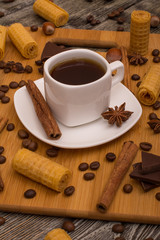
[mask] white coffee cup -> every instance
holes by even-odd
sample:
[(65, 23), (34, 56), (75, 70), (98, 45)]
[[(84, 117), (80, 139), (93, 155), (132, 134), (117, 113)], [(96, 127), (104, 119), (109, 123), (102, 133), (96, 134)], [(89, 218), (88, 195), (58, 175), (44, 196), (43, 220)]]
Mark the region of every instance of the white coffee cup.
[[(105, 111), (109, 107), (110, 101), (111, 87), (123, 80), (124, 74), (124, 67), (122, 62), (118, 61), (109, 64), (106, 59), (99, 54), (91, 50), (83, 49), (73, 49), (57, 54), (46, 61), (44, 65), (44, 84), (45, 94), (46, 100), (53, 114), (58, 121), (67, 126), (73, 127), (91, 122), (101, 117), (101, 113)], [(68, 61), (74, 59), (90, 59), (102, 65), (105, 70), (105, 74), (99, 79), (90, 83), (85, 84), (81, 85), (70, 85), (61, 83), (51, 77), (50, 73), (54, 66), (60, 63)], [(112, 71), (117, 70), (116, 76), (112, 76)]]

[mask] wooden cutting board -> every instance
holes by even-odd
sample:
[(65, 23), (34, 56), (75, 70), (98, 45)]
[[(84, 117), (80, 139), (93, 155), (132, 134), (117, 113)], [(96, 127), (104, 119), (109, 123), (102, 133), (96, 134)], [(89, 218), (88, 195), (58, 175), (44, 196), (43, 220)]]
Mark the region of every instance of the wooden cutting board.
[[(106, 220), (148, 223), (160, 223), (160, 204), (155, 198), (156, 192), (160, 191), (160, 188), (154, 189), (149, 192), (145, 193), (137, 182), (130, 178), (129, 174), (132, 170), (132, 166), (129, 170), (121, 184), (115, 197), (107, 213), (104, 214), (97, 212), (96, 205), (101, 195), (108, 178), (114, 166), (114, 162), (110, 163), (105, 160), (105, 156), (107, 152), (113, 152), (118, 156), (124, 141), (130, 140), (134, 141), (138, 146), (141, 141), (150, 141), (153, 145), (151, 152), (155, 154), (160, 154), (159, 145), (160, 134), (154, 134), (147, 124), (149, 112), (153, 112), (152, 107), (143, 106), (143, 113), (141, 118), (134, 127), (122, 136), (108, 143), (99, 146), (86, 149), (60, 149), (58, 157), (50, 160), (60, 163), (69, 168), (73, 171), (73, 177), (70, 184), (75, 186), (75, 192), (72, 196), (67, 197), (62, 193), (57, 193), (43, 186), (28, 179), (13, 171), (11, 164), (13, 156), (21, 147), (22, 141), (17, 135), (18, 129), (24, 129), (24, 127), (18, 118), (14, 108), (13, 96), (16, 90), (10, 89), (6, 95), (10, 97), (11, 101), (7, 104), (0, 103), (0, 114), (8, 116), (10, 123), (15, 123), (15, 129), (9, 133), (5, 128), (0, 135), (0, 145), (4, 146), (5, 150), (3, 154), (7, 159), (5, 163), (0, 165), (0, 170), (5, 186), (4, 191), (0, 193), (0, 210), (5, 211), (9, 211), (60, 216), (68, 216), (78, 218), (83, 218), (102, 219)], [(30, 32), (39, 45), (39, 55), (36, 59), (26, 60), (22, 57), (12, 44), (7, 38), (6, 51), (4, 61), (12, 60), (21, 62), (25, 65), (30, 64), (33, 68), (33, 74), (19, 74), (11, 73), (5, 74), (0, 69), (0, 84), (8, 84), (12, 81), (17, 81), (30, 79), (35, 80), (41, 78), (37, 67), (34, 62), (39, 59), (43, 48), (46, 42), (52, 38), (53, 36), (46, 36), (42, 33), (41, 28), (36, 32)], [(129, 33), (125, 32), (113, 32), (89, 30), (56, 29), (54, 37), (67, 39), (69, 38), (76, 39), (76, 38), (89, 40), (102, 41), (107, 40), (114, 41), (121, 45), (128, 47), (129, 41)], [(130, 74), (137, 73), (142, 77), (152, 62), (151, 50), (159, 47), (160, 36), (153, 33), (150, 37), (149, 53), (148, 55), (149, 61), (145, 65), (138, 67), (130, 66)], [(99, 169), (95, 172), (96, 176), (94, 180), (86, 182), (83, 178), (84, 173), (79, 171), (78, 167), (81, 162), (90, 163), (94, 161), (99, 161), (101, 165)], [(46, 150), (50, 146), (40, 141), (30, 134), (30, 138), (38, 142), (38, 146), (37, 153), (46, 156)], [(32, 199), (25, 199), (23, 195), (25, 190), (30, 188), (35, 189), (37, 193), (36, 197)], [(125, 194), (122, 190), (124, 183), (131, 183), (134, 187), (132, 194)], [(132, 80), (131, 84), (133, 93), (136, 97), (137, 91), (136, 82)], [(139, 150), (134, 162), (141, 162), (141, 150)], [(157, 110), (156, 112), (160, 118), (160, 110)], [(106, 53), (101, 53), (104, 57)]]

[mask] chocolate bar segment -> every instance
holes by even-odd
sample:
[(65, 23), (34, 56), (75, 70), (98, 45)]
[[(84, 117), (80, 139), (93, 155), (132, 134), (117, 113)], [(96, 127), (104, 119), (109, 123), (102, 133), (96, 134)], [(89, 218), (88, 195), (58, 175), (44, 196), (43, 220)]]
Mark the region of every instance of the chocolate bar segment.
[(151, 153), (145, 152), (142, 151), (142, 173), (145, 174), (155, 172), (160, 170), (160, 156), (156, 155)]

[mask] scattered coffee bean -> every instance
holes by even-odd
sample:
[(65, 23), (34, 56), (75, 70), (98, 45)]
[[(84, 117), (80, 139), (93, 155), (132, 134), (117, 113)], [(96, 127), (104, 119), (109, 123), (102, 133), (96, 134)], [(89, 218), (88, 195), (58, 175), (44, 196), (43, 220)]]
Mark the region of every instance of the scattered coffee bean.
[(87, 170), (89, 166), (88, 163), (83, 162), (83, 163), (80, 164), (78, 168), (79, 168), (80, 171), (86, 171)]
[(28, 73), (32, 73), (33, 69), (30, 65), (26, 65), (24, 69), (25, 72)]
[(22, 139), (28, 138), (29, 136), (28, 132), (22, 129), (21, 128), (18, 132), (18, 136)]
[(4, 224), (5, 222), (5, 218), (1, 217), (0, 218), (0, 226)]
[(155, 197), (159, 202), (160, 200), (160, 192), (157, 192), (155, 196)]
[(89, 173), (85, 173), (84, 176), (83, 176), (86, 181), (89, 181), (95, 178), (95, 174), (91, 172), (87, 172)]
[(125, 238), (123, 237), (116, 237), (115, 240), (125, 240)]
[(27, 138), (22, 141), (22, 145), (24, 148), (28, 148), (28, 147), (32, 140)]
[(7, 96), (5, 96), (1, 98), (1, 102), (4, 104), (9, 103), (10, 102), (10, 98)]
[(125, 18), (121, 17), (117, 18), (117, 23), (119, 24), (123, 24), (125, 22)]
[(3, 73), (10, 73), (11, 72), (11, 68), (7, 67), (6, 68), (5, 67), (3, 71), (5, 72)]
[(0, 92), (0, 98), (1, 100), (3, 96), (4, 98), (5, 94), (5, 93), (1, 91)]
[(4, 16), (4, 13), (0, 11), (0, 18)]
[(123, 191), (126, 193), (131, 193), (133, 189), (133, 186), (130, 184), (125, 184), (123, 187)]
[(113, 19), (115, 16), (116, 15), (112, 12), (113, 13), (108, 14), (108, 17), (109, 19)]
[(32, 141), (31, 142), (28, 146), (28, 148), (29, 150), (34, 152), (35, 151), (37, 150), (38, 146), (38, 144), (36, 142)]
[(160, 107), (160, 101), (157, 101), (152, 105), (153, 109), (158, 110)]
[(66, 222), (65, 220), (62, 226), (63, 229), (68, 232), (71, 232), (75, 230), (75, 226), (73, 222), (68, 220)]
[(2, 164), (6, 162), (6, 157), (2, 155), (0, 155), (0, 164)]
[(143, 240), (154, 240), (154, 239), (150, 237), (145, 239)]
[(10, 131), (14, 130), (15, 129), (15, 125), (13, 123), (9, 123), (7, 126), (7, 130)]
[(7, 85), (1, 85), (0, 87), (0, 91), (3, 91), (1, 92), (7, 93), (9, 89), (9, 86)]
[(4, 147), (2, 146), (0, 146), (0, 153), (1, 155), (4, 151)]
[(89, 23), (93, 26), (95, 26), (97, 24), (96, 19), (94, 19)]
[(5, 62), (4, 61), (0, 61), (0, 69), (4, 69), (5, 65)]
[(138, 81), (136, 85), (138, 88), (142, 82), (143, 81)]
[(133, 74), (131, 77), (132, 80), (136, 81), (140, 79), (140, 76), (137, 74)]
[(57, 157), (58, 155), (58, 153), (59, 149), (55, 147), (51, 147), (53, 148), (50, 148), (46, 150), (46, 154), (50, 157)]
[(43, 74), (43, 66), (39, 68), (38, 69), (39, 72), (42, 76)]
[(43, 64), (44, 63), (40, 60), (36, 60), (35, 63), (37, 66), (42, 66)]
[(29, 189), (24, 192), (24, 197), (27, 198), (32, 198), (36, 196), (36, 191), (32, 189)]
[(26, 85), (27, 84), (25, 80), (21, 80), (19, 83), (19, 87), (22, 87)]
[(160, 52), (158, 49), (154, 49), (152, 52), (153, 57), (154, 56), (158, 56)]
[(68, 187), (64, 189), (64, 194), (67, 196), (71, 196), (75, 191), (75, 187), (73, 186), (68, 186)]
[(154, 28), (158, 27), (158, 26), (160, 22), (160, 20), (158, 16), (154, 15), (152, 17), (151, 15), (150, 26)]
[(142, 150), (147, 151), (151, 150), (152, 146), (152, 144), (147, 142), (141, 142), (139, 145)]
[(19, 84), (17, 82), (13, 81), (11, 83), (10, 81), (9, 87), (12, 89), (14, 89), (18, 88)]
[(120, 16), (120, 12), (117, 10), (115, 10), (111, 13), (115, 15), (115, 17), (116, 17)]
[(124, 27), (119, 26), (118, 28), (117, 26), (117, 31), (124, 31)]
[(36, 25), (32, 25), (30, 28), (30, 29), (32, 32), (36, 32), (38, 30), (38, 26)]
[(91, 23), (94, 18), (93, 15), (88, 15), (86, 19), (87, 21), (87, 23)]
[(160, 57), (156, 56), (153, 58), (153, 62), (155, 63), (159, 63), (160, 61)]
[(113, 162), (116, 158), (116, 155), (114, 153), (110, 152), (106, 154), (106, 158), (109, 162)]
[(91, 171), (92, 170), (96, 170), (100, 167), (100, 163), (97, 161), (95, 161), (91, 163), (90, 166)]
[(121, 224), (115, 224), (114, 226), (113, 224), (112, 231), (115, 233), (123, 233), (124, 231), (124, 226)]
[(149, 118), (150, 120), (157, 119), (158, 119), (157, 115), (156, 114), (152, 112), (152, 113), (149, 114)]

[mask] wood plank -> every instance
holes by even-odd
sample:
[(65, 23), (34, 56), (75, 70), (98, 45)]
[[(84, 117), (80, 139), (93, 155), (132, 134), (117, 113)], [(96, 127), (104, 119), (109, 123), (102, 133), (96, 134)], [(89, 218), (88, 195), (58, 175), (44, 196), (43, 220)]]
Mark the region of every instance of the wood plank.
[[(9, 117), (9, 122), (15, 123), (15, 131), (9, 132), (5, 129), (0, 135), (0, 145), (4, 146), (5, 150), (4, 154), (7, 159), (6, 163), (0, 166), (5, 185), (4, 191), (0, 193), (0, 209), (4, 211), (16, 211), (20, 212), (42, 214), (58, 216), (67, 216), (74, 217), (111, 220), (114, 221), (141, 222), (146, 223), (160, 223), (160, 218), (159, 214), (160, 208), (159, 202), (154, 197), (155, 193), (159, 191), (159, 188), (155, 189), (148, 193), (144, 193), (138, 183), (130, 179), (128, 173), (122, 182), (114, 200), (107, 213), (103, 215), (96, 210), (96, 205), (115, 163), (109, 163), (105, 161), (105, 154), (108, 152), (114, 152), (118, 156), (124, 141), (132, 140), (137, 144), (143, 141), (153, 142), (152, 153), (159, 154), (159, 136), (154, 134), (147, 125), (148, 116), (153, 108), (143, 106), (143, 115), (137, 124), (129, 131), (114, 141), (95, 147), (81, 150), (77, 149), (73, 150), (65, 149), (61, 149), (58, 156), (53, 160), (60, 163), (73, 170), (73, 177), (70, 183), (77, 188), (73, 196), (66, 198), (63, 194), (59, 194), (14, 172), (11, 166), (11, 162), (14, 155), (21, 146), (21, 141), (16, 134), (19, 129), (24, 128), (17, 116), (14, 108), (13, 97), (16, 90), (10, 89), (6, 95), (10, 96), (11, 100), (8, 104), (0, 104), (1, 113)], [(32, 74), (17, 74), (11, 73), (7, 74), (1, 73), (0, 84), (8, 84), (12, 81), (17, 81), (30, 79), (35, 80), (41, 77), (34, 63), (35, 60), (39, 59), (44, 45), (52, 36), (48, 37), (44, 35), (40, 28), (37, 32), (31, 33), (32, 35), (39, 44), (39, 55), (36, 59), (28, 60), (23, 59), (8, 38), (6, 48), (5, 61), (12, 60), (21, 62), (25, 65), (30, 64), (34, 70)], [(110, 32), (104, 31), (98, 31), (67, 29), (56, 29), (54, 37), (75, 38), (82, 36), (87, 39), (94, 37), (100, 40), (108, 39), (116, 42), (120, 45), (124, 45), (128, 48), (129, 40), (129, 33)], [(78, 171), (78, 166), (82, 161), (90, 163), (96, 160), (100, 161), (101, 165), (100, 169), (96, 173), (95, 181), (87, 182), (83, 181), (83, 173)], [(146, 65), (138, 67), (131, 66), (131, 74), (136, 73), (142, 77), (152, 62), (151, 52), (153, 48), (157, 48), (159, 43), (159, 36), (155, 34), (150, 35), (149, 55), (148, 53), (149, 60)], [(30, 134), (31, 139), (37, 141), (39, 146), (37, 152), (38, 153), (46, 156), (45, 151), (49, 146), (34, 137)], [(37, 193), (37, 197), (29, 200), (24, 198), (22, 193), (29, 188), (35, 189)], [(129, 183), (133, 184), (134, 190), (131, 194), (124, 195), (122, 188), (125, 183)], [(132, 81), (132, 91), (137, 94), (136, 82)], [(141, 159), (141, 151), (139, 151), (134, 162), (139, 162)], [(128, 172), (132, 171), (132, 166)], [(145, 201), (150, 204), (144, 204)]]

